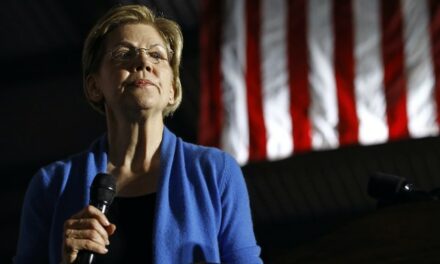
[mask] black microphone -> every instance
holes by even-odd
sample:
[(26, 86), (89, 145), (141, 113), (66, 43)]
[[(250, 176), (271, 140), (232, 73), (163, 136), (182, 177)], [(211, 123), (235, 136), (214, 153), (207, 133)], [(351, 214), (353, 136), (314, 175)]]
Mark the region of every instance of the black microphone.
[(427, 192), (419, 189), (415, 187), (412, 183), (408, 182), (405, 178), (390, 174), (379, 172), (375, 172), (370, 175), (367, 192), (370, 196), (378, 200), (378, 207), (382, 207), (392, 205), (410, 202), (428, 201), (434, 198)]
[[(108, 210), (112, 202), (116, 192), (116, 181), (115, 177), (110, 174), (104, 173), (98, 173), (95, 177), (91, 186), (90, 191), (90, 202), (89, 204), (95, 207), (105, 214)], [(94, 259), (94, 253), (86, 250), (83, 250), (78, 253), (78, 256), (75, 263), (80, 264), (91, 264)]]
[(406, 193), (410, 192), (415, 191), (414, 185), (408, 182), (405, 178), (399, 177), (395, 175), (379, 172), (375, 172), (370, 175), (370, 178), (368, 184), (368, 194), (372, 197), (378, 199), (389, 199), (401, 193)]

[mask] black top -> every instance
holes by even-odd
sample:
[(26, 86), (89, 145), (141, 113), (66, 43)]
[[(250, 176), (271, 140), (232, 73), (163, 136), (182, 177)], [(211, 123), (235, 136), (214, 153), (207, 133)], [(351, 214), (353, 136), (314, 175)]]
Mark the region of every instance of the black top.
[(117, 226), (114, 234), (109, 237), (110, 243), (108, 247), (108, 253), (103, 255), (95, 254), (95, 264), (128, 263), (152, 263), (152, 234), (154, 213), (156, 197), (155, 193), (143, 196), (135, 197), (115, 197), (115, 198), (107, 214), (109, 221)]

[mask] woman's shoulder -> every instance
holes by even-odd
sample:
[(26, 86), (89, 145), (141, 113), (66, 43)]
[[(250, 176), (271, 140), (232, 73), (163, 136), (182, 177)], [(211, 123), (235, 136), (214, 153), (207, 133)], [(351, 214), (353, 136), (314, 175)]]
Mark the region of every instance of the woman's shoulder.
[(184, 142), (183, 145), (186, 166), (193, 171), (195, 170), (201, 172), (206, 178), (214, 177), (222, 190), (229, 181), (242, 180), (243, 176), (240, 166), (237, 162), (229, 153), (214, 147), (205, 146)]
[(42, 166), (36, 173), (35, 177), (40, 177), (43, 181), (47, 182), (56, 181), (63, 181), (63, 178), (67, 177), (74, 169), (76, 170), (85, 168), (90, 160), (97, 160), (102, 153), (102, 151), (100, 147), (102, 139), (99, 138), (91, 144), (87, 149), (68, 155), (65, 157), (58, 160), (53, 161), (47, 164)]
[(41, 167), (35, 174), (31, 182), (38, 184), (45, 187), (43, 188), (54, 188), (59, 189), (65, 183), (70, 172), (75, 159), (77, 159), (82, 155), (78, 154), (77, 155), (73, 155), (64, 159), (60, 160), (54, 161)]
[(183, 149), (187, 157), (199, 162), (204, 163), (222, 165), (233, 163), (231, 164), (235, 165), (236, 163), (235, 159), (228, 153), (222, 150), (215, 147), (205, 146), (187, 142), (183, 141)]

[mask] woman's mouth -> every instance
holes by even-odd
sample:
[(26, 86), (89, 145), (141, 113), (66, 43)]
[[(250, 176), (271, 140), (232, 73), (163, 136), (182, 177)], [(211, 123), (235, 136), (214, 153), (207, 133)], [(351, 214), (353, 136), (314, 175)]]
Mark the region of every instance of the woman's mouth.
[(150, 85), (156, 86), (157, 88), (157, 85), (153, 82), (147, 79), (138, 79), (133, 82), (133, 85), (136, 87), (144, 87)]

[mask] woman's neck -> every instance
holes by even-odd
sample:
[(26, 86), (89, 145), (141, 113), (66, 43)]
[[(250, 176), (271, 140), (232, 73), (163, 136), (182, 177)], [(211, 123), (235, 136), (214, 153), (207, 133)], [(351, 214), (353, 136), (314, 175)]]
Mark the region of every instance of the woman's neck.
[(106, 114), (108, 134), (108, 155), (107, 172), (116, 177), (117, 181), (117, 196), (137, 196), (155, 192), (156, 191), (160, 172), (160, 145), (162, 141), (164, 125), (161, 113), (130, 116), (119, 115), (107, 109)]
[(111, 114), (107, 116), (108, 140), (109, 150), (108, 167), (109, 171), (115, 170), (120, 171), (124, 174), (144, 174), (149, 172), (156, 159), (160, 156), (158, 152), (162, 139), (164, 126), (162, 117), (157, 117), (141, 118), (137, 120), (129, 120), (122, 118), (116, 118)]

